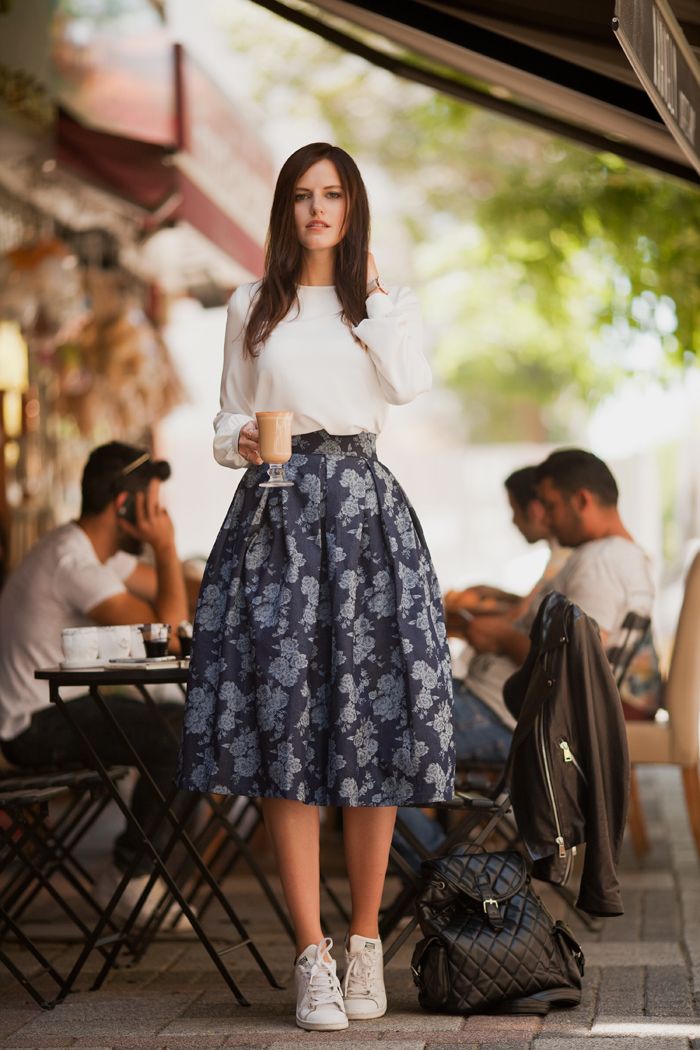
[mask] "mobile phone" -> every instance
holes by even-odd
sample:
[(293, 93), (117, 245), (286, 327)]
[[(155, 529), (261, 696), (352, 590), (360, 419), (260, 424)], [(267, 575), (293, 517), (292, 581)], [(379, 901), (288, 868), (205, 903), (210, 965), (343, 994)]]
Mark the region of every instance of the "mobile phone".
[(456, 610), (460, 616), (468, 622), (472, 621), (474, 618), (474, 614), (465, 609)]
[(132, 524), (136, 525), (136, 508), (135, 493), (128, 493), (125, 501), (119, 508), (117, 512), (118, 516)]

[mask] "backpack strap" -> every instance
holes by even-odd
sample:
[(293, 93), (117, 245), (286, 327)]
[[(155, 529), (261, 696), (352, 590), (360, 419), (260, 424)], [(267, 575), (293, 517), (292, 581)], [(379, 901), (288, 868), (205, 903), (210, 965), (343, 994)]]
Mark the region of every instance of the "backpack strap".
[(495, 898), (492, 883), (487, 873), (483, 871), (476, 876), (475, 880), (482, 904), (484, 912), (491, 926), (495, 929), (499, 930), (503, 928), (504, 924), (504, 919), (500, 909), (499, 901)]

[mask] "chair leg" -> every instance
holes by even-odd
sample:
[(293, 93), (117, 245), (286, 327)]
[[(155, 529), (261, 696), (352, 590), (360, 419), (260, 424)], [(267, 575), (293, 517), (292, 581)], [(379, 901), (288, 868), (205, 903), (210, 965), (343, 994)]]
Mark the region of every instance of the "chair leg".
[(700, 855), (700, 765), (682, 767), (682, 774), (688, 817), (697, 851)]
[(650, 848), (646, 828), (645, 820), (635, 767), (631, 767), (630, 788), (629, 813), (628, 818), (633, 847), (636, 856), (639, 860), (648, 853)]

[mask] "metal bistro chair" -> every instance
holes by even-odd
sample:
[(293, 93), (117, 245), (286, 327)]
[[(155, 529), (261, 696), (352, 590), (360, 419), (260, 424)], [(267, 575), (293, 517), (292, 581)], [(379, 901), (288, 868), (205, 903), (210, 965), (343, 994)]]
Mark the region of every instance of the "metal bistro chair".
[[(89, 937), (90, 929), (61, 891), (55, 876), (59, 872), (97, 914), (100, 910), (79, 877), (66, 863), (67, 834), (57, 839), (53, 832), (49, 805), (65, 804), (64, 812), (75, 813), (75, 782), (61, 784), (58, 777), (54, 777), (55, 783), (49, 786), (33, 785), (29, 779), (21, 786), (18, 781), (10, 788), (0, 786), (0, 876), (4, 877), (0, 885), (0, 961), (43, 1009), (51, 1009), (66, 996), (69, 987), (68, 978), (59, 973), (30, 937), (25, 926), (20, 923), (28, 907), (39, 891), (44, 891), (76, 927), (83, 940)], [(27, 973), (11, 954), (7, 942), (10, 937), (29, 953), (40, 968), (38, 973)], [(52, 996), (45, 995), (37, 983), (45, 976), (49, 976), (57, 987)], [(103, 956), (107, 955), (106, 944), (111, 940), (110, 936), (97, 947)], [(73, 820), (73, 835), (77, 826)]]
[[(42, 822), (47, 818), (49, 803), (61, 797), (65, 790), (60, 787), (38, 789), (8, 790), (0, 791), (0, 813), (3, 818), (0, 822), (0, 875), (12, 862), (24, 872), (32, 867), (33, 859), (24, 857), (25, 831), (27, 824)], [(5, 901), (5, 893), (0, 891), (0, 920), (5, 934), (10, 933), (20, 947), (26, 951), (40, 968), (38, 975), (33, 971), (28, 973), (8, 951), (4, 939), (0, 939), (0, 962), (43, 1009), (51, 1009), (59, 998), (65, 979), (25, 932), (7, 908)], [(37, 982), (48, 976), (56, 986), (53, 996), (45, 995), (41, 990)]]
[(623, 620), (620, 644), (607, 650), (607, 654), (618, 689), (620, 691), (630, 668), (632, 662), (640, 647), (645, 640), (651, 624), (651, 618), (634, 612), (630, 611)]
[[(31, 770), (13, 766), (4, 760), (0, 767), (0, 792), (8, 793), (61, 788), (61, 812), (51, 814), (51, 818), (36, 823), (30, 828), (34, 844), (31, 870), (25, 865), (14, 865), (2, 887), (4, 907), (17, 922), (43, 890), (51, 892), (55, 879), (61, 877), (93, 912), (100, 914), (93, 895), (94, 879), (75, 855), (78, 845), (100, 818), (110, 799), (95, 771), (83, 769), (63, 770)], [(82, 924), (69, 903), (62, 900), (62, 909), (83, 933)], [(110, 767), (109, 776), (117, 783), (128, 773), (127, 767)]]

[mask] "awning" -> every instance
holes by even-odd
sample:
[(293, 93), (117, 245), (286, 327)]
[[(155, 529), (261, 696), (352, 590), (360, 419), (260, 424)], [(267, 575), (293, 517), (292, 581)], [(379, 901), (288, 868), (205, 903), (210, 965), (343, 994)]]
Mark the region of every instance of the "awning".
[(62, 109), (58, 110), (56, 129), (56, 161), (85, 180), (107, 190), (144, 211), (143, 226), (145, 232), (178, 222), (186, 222), (237, 263), (252, 277), (262, 273), (264, 255), (262, 241), (256, 241), (236, 220), (227, 209), (206, 193), (198, 183), (195, 163), (173, 146), (169, 148), (88, 128)]
[[(301, 6), (281, 0), (254, 0), (254, 2), (397, 74), (598, 149), (611, 150), (631, 160), (694, 182), (700, 181), (689, 152), (673, 135), (659, 109), (632, 67), (614, 32), (617, 5), (632, 10), (634, 15), (647, 8), (646, 21), (652, 25), (651, 7), (673, 11), (700, 87), (700, 2), (693, 0), (631, 0), (616, 5), (613, 0), (461, 0), (407, 0), (400, 5), (392, 0), (321, 0)], [(694, 153), (700, 155), (696, 138)]]
[(275, 171), (266, 147), (220, 88), (180, 45), (174, 45), (163, 29), (158, 28), (136, 39), (96, 35), (87, 53), (66, 32), (54, 54), (57, 71), (59, 106), (56, 127), (56, 159), (61, 168), (143, 210), (143, 231), (147, 234), (161, 228), (188, 224), (218, 250), (235, 261), (237, 280), (259, 276), (263, 270), (265, 223), (259, 219), (269, 212)]

